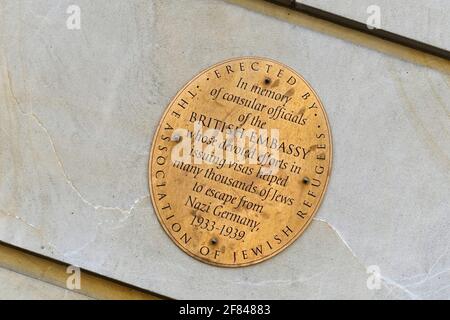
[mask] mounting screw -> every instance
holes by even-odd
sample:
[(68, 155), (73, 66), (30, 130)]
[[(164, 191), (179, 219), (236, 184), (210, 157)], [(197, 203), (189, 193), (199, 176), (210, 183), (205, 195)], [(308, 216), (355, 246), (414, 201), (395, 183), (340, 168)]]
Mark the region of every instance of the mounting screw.
[(216, 245), (218, 241), (217, 238), (212, 238), (211, 240), (211, 244), (215, 245), (215, 243)]
[(269, 78), (265, 78), (264, 82), (267, 86), (268, 85), (271, 83), (271, 79)]
[(303, 179), (303, 183), (305, 184), (309, 184), (310, 183), (310, 179), (308, 177), (304, 177)]
[(174, 134), (171, 139), (171, 140), (175, 142), (179, 142), (181, 140), (181, 136), (177, 134)]

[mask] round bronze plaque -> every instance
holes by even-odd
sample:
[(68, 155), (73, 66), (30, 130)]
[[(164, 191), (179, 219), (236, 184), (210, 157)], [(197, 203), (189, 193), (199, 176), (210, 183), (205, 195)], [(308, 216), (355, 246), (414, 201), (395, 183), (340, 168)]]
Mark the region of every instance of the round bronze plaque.
[(222, 62), (199, 74), (180, 91), (169, 105), (156, 132), (151, 152), (149, 167), (151, 197), (160, 223), (171, 238), (182, 250), (198, 260), (218, 266), (231, 267), (247, 266), (268, 259), (289, 246), (305, 229), (311, 221), (321, 202), (329, 179), (332, 150), (330, 131), (326, 115), (318, 96), (300, 75), (285, 65), (265, 58), (245, 57)]

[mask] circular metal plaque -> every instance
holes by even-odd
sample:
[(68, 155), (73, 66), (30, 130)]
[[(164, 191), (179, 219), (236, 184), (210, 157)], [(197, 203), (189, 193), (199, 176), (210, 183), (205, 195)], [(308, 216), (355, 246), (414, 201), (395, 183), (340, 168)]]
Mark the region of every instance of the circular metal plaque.
[(169, 236), (184, 252), (201, 261), (218, 266), (231, 267), (248, 266), (265, 260), (280, 252), (294, 242), (310, 223), (323, 198), (330, 174), (332, 153), (330, 130), (324, 109), (317, 95), (301, 76), (290, 68), (278, 62), (264, 58), (246, 57), (222, 62), (204, 71), (187, 84), (170, 103), (155, 134), (149, 165), (150, 191), (156, 213), (161, 224)]

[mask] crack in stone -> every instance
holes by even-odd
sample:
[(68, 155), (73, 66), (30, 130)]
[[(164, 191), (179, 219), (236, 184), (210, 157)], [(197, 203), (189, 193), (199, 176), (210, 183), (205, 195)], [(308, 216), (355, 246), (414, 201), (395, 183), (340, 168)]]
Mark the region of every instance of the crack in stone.
[(26, 225), (26, 226), (31, 228), (37, 232), (37, 234), (41, 239), (43, 241), (42, 244), (51, 248), (58, 254), (61, 255), (61, 254), (57, 249), (55, 245), (46, 240), (46, 238), (41, 229), (25, 220), (25, 219), (19, 216), (13, 214), (3, 209), (0, 209), (0, 214), (1, 214), (6, 217), (12, 218)]
[(41, 232), (41, 230), (36, 226), (26, 221), (26, 220), (19, 216), (13, 214), (2, 209), (0, 209), (0, 214), (2, 214), (4, 216), (13, 218), (25, 224), (29, 227), (39, 232)]
[[(97, 210), (118, 211), (126, 217), (120, 219), (119, 223), (122, 223), (129, 218), (133, 211), (141, 201), (149, 197), (149, 195), (142, 196), (135, 199), (132, 204), (128, 209), (117, 207), (106, 206), (95, 204), (84, 197), (72, 181), (66, 171), (61, 158), (57, 151), (55, 144), (48, 130), (41, 120), (33, 111), (32, 105), (29, 112), (24, 112), (20, 106), (21, 104), (13, 89), (12, 81), (9, 70), (6, 69), (6, 75), (9, 94), (17, 107), (17, 110), (24, 116), (32, 118), (42, 130), (44, 132), (48, 139), (57, 161), (66, 182), (80, 199), (85, 204), (97, 211)], [(55, 253), (61, 256), (66, 257), (83, 249), (93, 242), (92, 240), (88, 242), (80, 248), (66, 253), (60, 252), (55, 245), (45, 240), (41, 230), (37, 227), (19, 216), (10, 213), (0, 209), (0, 211), (3, 215), (14, 218), (19, 221), (36, 230), (44, 241), (45, 245), (53, 249)], [(100, 224), (102, 223), (97, 223), (97, 231)]]
[[(95, 229), (95, 233), (93, 238), (78, 248), (77, 248), (73, 250), (62, 253), (61, 254), (63, 257), (68, 258), (77, 254), (81, 251), (86, 248), (91, 244), (94, 243), (97, 238), (98, 232), (98, 228), (104, 223), (100, 222), (97, 222)], [(136, 199), (133, 204), (128, 211), (129, 211), (129, 214), (125, 216), (125, 218), (120, 219), (118, 223), (118, 224), (122, 224), (130, 217), (132, 212), (136, 208), (139, 203), (147, 198), (149, 198), (149, 196), (143, 196), (141, 197)]]
[(70, 259), (72, 255), (73, 256), (77, 254), (81, 251), (88, 247), (88, 246), (96, 241), (97, 237), (97, 232), (99, 224), (97, 224), (96, 228), (96, 232), (93, 238), (81, 246), (73, 250), (62, 253), (62, 257)]
[(129, 209), (125, 209), (118, 207), (107, 206), (95, 204), (90, 201), (85, 197), (82, 194), (74, 184), (66, 171), (61, 158), (57, 151), (55, 144), (48, 130), (40, 119), (33, 111), (32, 107), (29, 113), (24, 112), (21, 108), (19, 99), (16, 96), (13, 89), (12, 81), (10, 75), (9, 70), (6, 70), (7, 77), (8, 81), (8, 86), (10, 94), (16, 105), (20, 113), (25, 116), (32, 118), (45, 133), (50, 143), (52, 149), (56, 157), (58, 164), (67, 183), (77, 195), (81, 200), (82, 202), (91, 207), (95, 210), (118, 211), (125, 215), (129, 215), (136, 205), (141, 201), (147, 196), (140, 197), (136, 199)]
[[(421, 296), (416, 294), (412, 292), (409, 288), (413, 287), (418, 286), (427, 282), (427, 281), (445, 273), (450, 272), (450, 268), (431, 275), (432, 272), (441, 259), (447, 255), (449, 247), (448, 245), (445, 250), (431, 266), (428, 272), (424, 274), (417, 275), (410, 277), (411, 279), (419, 277), (425, 275), (425, 278), (417, 282), (407, 285), (401, 285), (400, 283), (380, 274), (380, 279), (384, 281), (388, 289), (390, 289), (389, 295), (392, 291), (391, 287), (395, 287), (401, 290), (405, 293), (412, 299), (421, 299)], [(347, 242), (336, 228), (327, 221), (323, 219), (317, 218), (313, 218), (313, 220), (321, 222), (327, 224), (337, 235), (356, 260), (367, 270), (367, 267), (361, 262)], [(442, 291), (450, 286), (445, 286), (435, 291), (427, 292), (424, 293), (424, 296), (429, 295), (429, 294)]]
[[(318, 221), (324, 223), (334, 231), (343, 243), (345, 246), (350, 252), (353, 257), (359, 261), (359, 259), (356, 255), (352, 248), (351, 248), (347, 242), (337, 229), (327, 221), (323, 219), (317, 218), (313, 218), (314, 221)], [(365, 265), (360, 262), (363, 266)]]
[(7, 69), (6, 74), (8, 81), (8, 86), (10, 94), (18, 108), (23, 114), (25, 112), (20, 109), (20, 103), (14, 92), (12, 88), (12, 81), (11, 79), (9, 69), (8, 71)]
[[(331, 224), (327, 221), (323, 219), (317, 218), (313, 218), (314, 221), (316, 221), (324, 223), (332, 229), (343, 243), (345, 246), (356, 260), (364, 269), (365, 270), (367, 270), (367, 266), (363, 263), (360, 260), (344, 238), (338, 230)], [(392, 293), (392, 289), (388, 286), (393, 286), (401, 290), (407, 294), (411, 299), (418, 299), (419, 297), (404, 286), (389, 278), (380, 274), (380, 278), (385, 284), (386, 288), (391, 290)]]
[(424, 294), (426, 296), (431, 296), (429, 295), (434, 294), (445, 290), (449, 288), (450, 288), (450, 285), (447, 285), (445, 286), (433, 291), (429, 291)]
[(127, 209), (125, 209), (118, 207), (107, 206), (95, 204), (85, 198), (74, 184), (69, 176), (66, 171), (61, 158), (58, 153), (54, 142), (49, 133), (47, 128), (43, 125), (42, 121), (39, 119), (35, 113), (32, 112), (29, 114), (24, 113), (24, 114), (32, 117), (42, 129), (46, 134), (49, 140), (51, 146), (56, 157), (58, 164), (60, 167), (63, 175), (67, 183), (73, 190), (82, 201), (82, 202), (91, 207), (95, 210), (118, 211), (123, 214), (128, 216), (139, 202), (143, 200), (149, 196), (142, 196), (134, 200), (133, 204)]
[[(450, 269), (446, 269), (433, 274), (432, 273), (432, 272), (436, 266), (441, 260), (442, 258), (446, 256), (448, 252), (449, 246), (447, 246), (443, 253), (439, 256), (433, 264), (432, 264), (427, 273), (424, 273), (410, 278), (415, 278), (421, 276), (425, 276), (422, 280), (403, 286), (407, 288), (416, 287), (417, 287), (421, 285), (426, 283), (426, 282), (439, 276), (446, 273), (450, 272)], [(436, 290), (423, 293), (424, 296), (427, 296), (433, 293), (439, 292), (445, 290), (445, 289), (450, 286), (445, 286)]]
[(54, 142), (46, 127), (44, 126), (42, 122), (34, 112), (27, 115), (32, 117), (42, 129), (48, 137), (49, 141), (57, 160), (58, 164), (60, 167), (63, 175), (67, 183), (73, 190), (82, 201), (82, 202), (96, 210), (117, 211), (121, 212), (122, 214), (129, 215), (136, 204), (140, 201), (141, 197), (135, 200), (132, 206), (128, 209), (124, 209), (119, 207), (115, 207), (99, 205), (93, 203), (84, 197), (78, 189), (74, 184), (69, 176), (66, 171), (61, 158), (58, 153)]
[[(121, 223), (125, 221), (140, 202), (150, 196), (147, 195), (137, 198), (129, 208), (125, 209), (118, 207), (106, 206), (95, 204), (85, 198), (74, 184), (66, 171), (61, 158), (57, 151), (55, 144), (48, 130), (38, 116), (31, 110), (28, 114), (21, 109), (19, 100), (16, 96), (13, 89), (12, 82), (9, 71), (7, 71), (8, 86), (10, 94), (16, 105), (20, 113), (25, 116), (31, 117), (45, 133), (49, 141), (62, 173), (67, 183), (82, 201), (84, 203), (95, 210), (119, 211), (127, 217), (120, 220)], [(384, 281), (388, 288), (392, 290), (389, 286), (398, 288), (407, 294), (411, 299), (419, 299), (420, 297), (409, 290), (408, 287), (415, 286), (425, 283), (426, 281), (450, 270), (440, 272), (430, 277), (430, 273), (438, 262), (447, 253), (443, 253), (433, 265), (425, 278), (418, 282), (410, 285), (404, 286), (386, 276), (380, 275), (380, 278)], [(326, 220), (317, 218), (312, 219), (327, 224), (336, 234), (359, 264), (363, 266), (367, 271), (367, 268), (359, 259), (353, 250), (338, 230)], [(265, 285), (271, 283), (291, 284), (295, 282), (304, 282), (323, 274), (323, 272), (306, 279), (299, 279), (292, 281), (278, 280), (264, 281), (252, 284), (255, 285)], [(40, 232), (39, 228), (20, 217), (1, 210), (2, 214), (13, 218), (24, 223), (28, 226)], [(95, 240), (88, 242), (79, 248), (66, 253), (62, 253), (62, 256), (66, 257), (77, 253), (85, 248)], [(48, 242), (46, 243), (58, 252), (55, 246)], [(439, 291), (446, 289), (448, 285), (438, 290)]]

